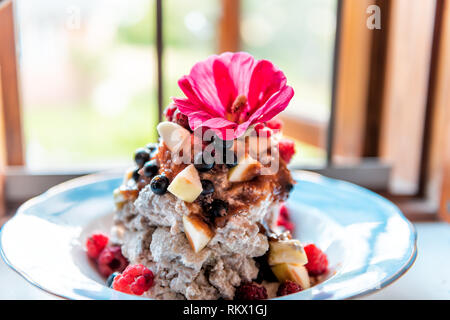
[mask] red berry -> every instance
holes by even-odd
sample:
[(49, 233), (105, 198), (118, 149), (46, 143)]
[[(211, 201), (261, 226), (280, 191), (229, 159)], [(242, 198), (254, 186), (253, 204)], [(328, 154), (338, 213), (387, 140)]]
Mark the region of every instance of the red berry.
[(279, 143), (279, 150), (281, 158), (287, 163), (289, 163), (295, 153), (295, 144), (293, 141), (286, 139), (282, 139)]
[(198, 146), (202, 145), (201, 146), (203, 151), (206, 147), (210, 142), (203, 140), (204, 138), (203, 134), (198, 131), (191, 134), (191, 145)]
[(264, 128), (265, 128), (265, 125), (262, 123), (257, 123), (254, 127), (254, 129), (257, 133)]
[(290, 218), (289, 212), (285, 204), (282, 204), (280, 207), (279, 213), (279, 217), (282, 217), (284, 219), (289, 220)]
[(189, 124), (188, 117), (180, 112), (181, 111), (177, 110), (176, 111), (174, 114), (174, 116), (173, 121), (175, 122), (182, 127), (190, 131), (191, 131)]
[(278, 220), (277, 225), (280, 226), (284, 227), (284, 228), (292, 233), (294, 232), (295, 226), (291, 221), (287, 220)]
[(277, 296), (282, 296), (286, 295), (291, 294), (302, 291), (303, 289), (300, 285), (295, 282), (288, 280), (287, 280), (279, 286), (277, 292)]
[(168, 121), (173, 121), (173, 116), (175, 112), (176, 110), (177, 112), (177, 106), (173, 104), (170, 104), (165, 110), (164, 112), (165, 116)]
[(264, 286), (258, 285), (254, 283), (245, 283), (236, 289), (234, 300), (258, 300), (267, 299), (268, 297), (266, 288)]
[(140, 295), (149, 290), (153, 284), (154, 277), (153, 272), (141, 264), (131, 265), (126, 268), (123, 273), (115, 277), (113, 283), (113, 289), (129, 294)]
[(309, 274), (313, 276), (317, 276), (322, 274), (326, 272), (328, 268), (328, 262), (326, 254), (314, 245), (314, 244), (310, 244), (304, 247), (308, 259), (308, 263), (304, 266), (307, 268)]
[(254, 129), (256, 132), (257, 136), (268, 137), (266, 138), (271, 137), (272, 133), (272, 131), (271, 129), (266, 127), (263, 123), (259, 123), (255, 125)]
[(258, 136), (259, 136), (267, 138), (271, 137), (273, 132), (271, 128), (266, 127), (264, 128), (258, 132)]
[(266, 122), (267, 127), (274, 130), (280, 130), (282, 129), (283, 123), (280, 119), (274, 118)]
[(107, 236), (103, 234), (99, 233), (98, 234), (94, 234), (89, 237), (86, 242), (87, 254), (90, 258), (95, 259), (99, 256), (101, 252), (106, 246), (109, 240)]
[(121, 272), (125, 269), (128, 264), (127, 260), (122, 254), (120, 246), (113, 246), (111, 247), (106, 247), (100, 254), (98, 258), (97, 263), (99, 271), (103, 276), (107, 277), (114, 272)]
[(281, 226), (293, 233), (295, 226), (290, 219), (289, 211), (285, 205), (286, 204), (282, 204), (280, 207), (280, 209), (277, 224), (279, 226)]

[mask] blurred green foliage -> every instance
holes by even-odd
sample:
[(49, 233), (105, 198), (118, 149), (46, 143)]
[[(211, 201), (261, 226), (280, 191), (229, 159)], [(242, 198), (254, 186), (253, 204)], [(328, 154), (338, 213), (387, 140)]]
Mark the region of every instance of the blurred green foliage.
[[(136, 21), (121, 21), (111, 42), (107, 46), (93, 50), (79, 47), (77, 42), (70, 44), (69, 57), (74, 70), (74, 75), (83, 87), (83, 96), (73, 101), (61, 101), (61, 105), (34, 105), (24, 113), (25, 130), (28, 142), (44, 150), (47, 165), (54, 163), (92, 163), (111, 160), (129, 160), (135, 148), (157, 139), (155, 128), (157, 123), (156, 88), (154, 79), (145, 91), (137, 93), (119, 113), (106, 116), (93, 107), (94, 88), (109, 80), (106, 61), (112, 56), (139, 50), (148, 52), (148, 59), (155, 59), (155, 14), (154, 1), (149, 1), (143, 15)], [(336, 0), (292, 1), (282, 0), (276, 1), (244, 0), (242, 6), (241, 24), (242, 32), (242, 48), (259, 58), (270, 59), (286, 73), (289, 83), (296, 92), (296, 103), (290, 105), (291, 111), (306, 113), (321, 118), (328, 116), (331, 87), (331, 68), (334, 34), (328, 30), (335, 23), (332, 19)], [(169, 104), (171, 96), (182, 96), (176, 81), (183, 75), (187, 74), (194, 63), (216, 52), (217, 42), (216, 29), (221, 7), (219, 0), (195, 0), (191, 1), (163, 0), (164, 44), (164, 103)], [(307, 158), (315, 159), (324, 157), (324, 151), (298, 142), (299, 153), (294, 162)], [(156, 69), (149, 69), (148, 77), (156, 77)], [(311, 18), (319, 21), (319, 25), (312, 25)]]

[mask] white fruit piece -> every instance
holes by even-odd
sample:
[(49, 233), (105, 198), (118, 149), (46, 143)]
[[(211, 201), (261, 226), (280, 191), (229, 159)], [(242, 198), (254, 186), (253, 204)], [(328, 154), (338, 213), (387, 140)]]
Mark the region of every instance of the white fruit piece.
[(247, 141), (248, 145), (248, 149), (249, 155), (253, 157), (253, 158), (257, 158), (262, 157), (267, 155), (268, 151), (271, 147), (272, 145), (272, 141), (270, 137), (264, 137), (250, 136)]
[(117, 205), (119, 205), (123, 204), (126, 200), (123, 194), (121, 193), (119, 188), (115, 188), (117, 189), (114, 189), (113, 194), (114, 203)]
[(176, 123), (165, 121), (167, 122), (162, 122), (157, 125), (157, 130), (163, 142), (164, 142), (171, 152), (177, 152), (183, 148), (185, 144), (189, 143), (190, 147), (190, 132)]
[(185, 233), (189, 243), (194, 251), (194, 252), (198, 253), (205, 247), (214, 235), (213, 231), (209, 227), (206, 223), (199, 218), (194, 216), (183, 216), (183, 225)]
[(125, 173), (123, 181), (123, 184), (127, 184), (128, 182), (132, 177), (133, 173), (135, 169), (133, 168), (129, 168)]
[(302, 245), (300, 241), (295, 239), (288, 239), (290, 240), (269, 241), (269, 249), (268, 262), (271, 266), (283, 263), (290, 263), (294, 264), (303, 265), (308, 262), (307, 256)]
[(310, 288), (310, 281), (309, 276), (307, 270), (303, 265), (283, 263), (271, 267), (274, 274), (277, 278), (279, 282), (284, 282), (287, 280), (293, 281), (300, 285), (304, 289)]
[(170, 184), (167, 190), (180, 199), (187, 202), (192, 202), (196, 200), (203, 190), (199, 175), (195, 167), (191, 164), (180, 172), (173, 180)]
[(232, 149), (235, 153), (237, 157), (238, 161), (245, 157), (246, 155), (246, 140), (242, 138), (240, 138), (234, 140)]
[(241, 159), (239, 163), (235, 167), (230, 170), (228, 174), (228, 178), (230, 182), (239, 182), (248, 181), (259, 175), (262, 166), (260, 162), (254, 159), (249, 156), (244, 157), (246, 158)]

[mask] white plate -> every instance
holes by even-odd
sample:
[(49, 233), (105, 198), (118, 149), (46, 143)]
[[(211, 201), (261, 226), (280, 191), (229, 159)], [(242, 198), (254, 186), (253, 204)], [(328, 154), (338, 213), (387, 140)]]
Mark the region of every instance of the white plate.
[[(302, 172), (294, 174), (297, 182), (288, 202), (292, 218), (296, 226), (296, 236), (305, 243), (312, 242), (327, 252), (331, 271), (327, 280), (307, 290), (277, 299), (342, 299), (363, 295), (382, 288), (400, 277), (414, 262), (416, 255), (416, 235), (413, 227), (392, 203), (370, 191), (346, 182), (330, 179), (313, 173)], [(60, 185), (22, 205), (16, 214), (1, 230), (0, 239), (2, 256), (6, 263), (30, 282), (40, 288), (61, 297), (72, 299), (142, 299), (137, 297), (112, 290), (105, 286), (104, 281), (87, 258), (83, 246), (88, 235), (97, 230), (108, 231), (112, 221), (113, 203), (112, 192), (122, 181), (121, 176), (95, 175), (81, 178)]]

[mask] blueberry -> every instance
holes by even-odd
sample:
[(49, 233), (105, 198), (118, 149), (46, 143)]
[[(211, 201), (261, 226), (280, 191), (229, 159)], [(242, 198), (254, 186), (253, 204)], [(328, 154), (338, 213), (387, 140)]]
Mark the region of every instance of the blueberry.
[(203, 190), (201, 194), (204, 195), (212, 194), (215, 191), (213, 183), (209, 180), (201, 180), (202, 188)]
[(134, 157), (135, 161), (139, 168), (142, 168), (146, 162), (150, 160), (150, 155), (149, 151), (145, 148), (140, 148), (136, 150)]
[(230, 150), (226, 150), (216, 153), (215, 157), (216, 163), (221, 164), (226, 164), (228, 168), (232, 168), (236, 166), (238, 163), (236, 153)]
[(225, 216), (227, 212), (228, 208), (228, 204), (224, 201), (217, 199), (216, 199), (208, 206), (207, 211), (208, 215), (212, 216), (213, 217), (218, 217)]
[(228, 160), (225, 156), (223, 160), (226, 165), (228, 168), (232, 168), (236, 166), (237, 166), (238, 163), (236, 153), (233, 152), (231, 156), (230, 154), (228, 157)]
[(169, 185), (169, 180), (166, 176), (162, 175), (156, 175), (151, 181), (150, 185), (152, 192), (158, 195), (162, 195), (165, 194)]
[(150, 143), (146, 145), (146, 147), (150, 152), (151, 153), (152, 153), (158, 149), (158, 144), (156, 143)]
[(286, 191), (289, 193), (293, 190), (294, 186), (293, 184), (289, 183), (285, 186)]
[(223, 140), (217, 137), (215, 137), (213, 142), (215, 150), (221, 152), (219, 151), (231, 149), (233, 145), (234, 141), (232, 140)]
[(194, 161), (194, 165), (196, 169), (200, 172), (206, 172), (210, 170), (214, 167), (214, 162), (212, 158), (209, 162), (213, 162), (211, 163), (206, 163), (206, 162), (204, 158), (203, 153), (199, 153), (195, 156)]
[(156, 162), (156, 160), (151, 160), (146, 163), (145, 164), (143, 168), (144, 170), (144, 175), (149, 178), (155, 176), (158, 172), (158, 166)]
[(108, 277), (106, 281), (106, 285), (110, 288), (112, 288), (112, 285), (115, 277), (120, 274), (119, 272), (115, 272), (113, 273)]
[(139, 181), (140, 175), (139, 173), (138, 173), (140, 169), (138, 168), (134, 170), (132, 176), (133, 180), (137, 182)]

